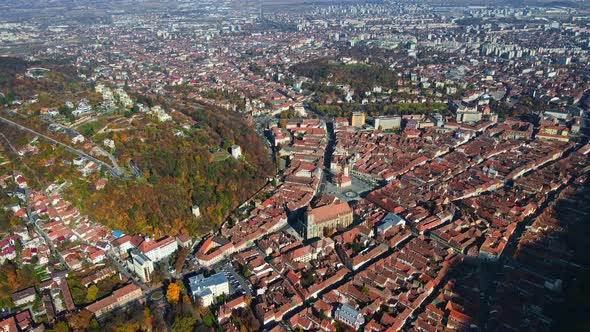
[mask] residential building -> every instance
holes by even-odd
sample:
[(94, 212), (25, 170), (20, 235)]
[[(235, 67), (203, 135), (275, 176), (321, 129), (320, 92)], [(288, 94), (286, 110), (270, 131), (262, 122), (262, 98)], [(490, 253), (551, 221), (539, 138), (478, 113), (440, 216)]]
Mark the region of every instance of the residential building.
[(112, 310), (124, 306), (129, 303), (139, 299), (144, 295), (140, 287), (134, 284), (130, 284), (116, 290), (109, 296), (93, 303), (85, 307), (85, 309), (91, 312), (98, 318)]
[(18, 327), (16, 322), (15, 317), (10, 317), (0, 321), (0, 331), (3, 332), (18, 332)]
[(34, 287), (30, 287), (23, 290), (13, 293), (11, 296), (12, 301), (15, 306), (19, 306), (24, 305), (28, 303), (34, 302), (36, 297), (36, 292)]
[(555, 140), (567, 142), (570, 138), (569, 135), (569, 131), (567, 127), (559, 126), (541, 126), (538, 133), (536, 137), (547, 140)]
[(147, 237), (137, 247), (138, 249), (154, 262), (158, 262), (168, 257), (178, 250), (178, 244), (174, 238), (168, 236), (156, 241), (155, 241)]
[(189, 248), (191, 247), (193, 243), (193, 239), (188, 235), (186, 234), (178, 234), (176, 238), (177, 242), (180, 247)]
[(124, 235), (111, 242), (114, 250), (118, 255), (123, 256), (127, 254), (130, 249), (134, 247), (131, 241), (132, 240), (132, 236), (128, 235)]
[(220, 236), (211, 236), (202, 244), (195, 256), (199, 264), (206, 266), (210, 266), (217, 263), (226, 257), (232, 254), (236, 251), (234, 244)]
[(232, 313), (233, 310), (246, 307), (246, 304), (245, 297), (242, 295), (220, 306), (219, 311), (217, 317), (218, 322), (221, 322), (231, 317)]
[(406, 221), (401, 217), (396, 214), (392, 213), (388, 213), (379, 223), (376, 228), (377, 233), (384, 233), (391, 228), (399, 224), (405, 225)]
[(105, 260), (106, 256), (104, 251), (100, 249), (95, 249), (97, 250), (93, 250), (88, 253), (88, 259), (94, 264), (98, 264), (101, 262)]

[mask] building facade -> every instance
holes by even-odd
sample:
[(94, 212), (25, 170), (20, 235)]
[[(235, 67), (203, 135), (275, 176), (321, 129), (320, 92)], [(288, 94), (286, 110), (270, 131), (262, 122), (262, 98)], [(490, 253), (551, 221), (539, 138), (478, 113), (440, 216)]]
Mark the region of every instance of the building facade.
[(401, 127), (401, 117), (399, 116), (388, 117), (382, 116), (384, 117), (375, 117), (374, 120), (374, 128), (377, 129), (385, 130), (392, 129), (396, 129)]
[(242, 157), (242, 151), (240, 146), (238, 145), (233, 145), (231, 148), (231, 153), (233, 158), (238, 159), (241, 157)]
[(127, 261), (127, 266), (129, 270), (136, 274), (143, 282), (147, 282), (151, 281), (151, 275), (154, 270), (153, 262), (145, 255), (137, 249), (134, 248), (129, 251), (129, 257)]
[(157, 241), (146, 238), (137, 248), (146, 255), (150, 259), (154, 262), (158, 262), (168, 257), (178, 250), (178, 244), (174, 238), (170, 237), (165, 237)]
[(364, 112), (353, 112), (351, 122), (351, 126), (356, 127), (360, 127), (364, 125), (366, 120), (366, 116)]
[(116, 308), (122, 307), (131, 302), (139, 299), (144, 295), (140, 287), (134, 284), (130, 284), (116, 290), (109, 296), (93, 303), (87, 306), (85, 309), (91, 312), (98, 318)]

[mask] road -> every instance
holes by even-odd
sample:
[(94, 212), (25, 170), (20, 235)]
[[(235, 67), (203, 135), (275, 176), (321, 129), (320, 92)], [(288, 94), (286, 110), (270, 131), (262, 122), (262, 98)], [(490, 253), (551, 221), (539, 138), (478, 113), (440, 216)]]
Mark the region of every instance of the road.
[(10, 120), (0, 116), (0, 122), (10, 125), (19, 129), (30, 133), (34, 135), (42, 138), (54, 144), (62, 147), (68, 151), (82, 157), (92, 161), (100, 165), (106, 169), (112, 175), (117, 178), (121, 178), (123, 174), (123, 170), (121, 168), (115, 167), (104, 162), (86, 153), (56, 140), (50, 137), (35, 131), (19, 124)]
[(13, 152), (15, 154), (18, 156), (18, 151), (12, 144), (8, 138), (2, 133), (0, 133), (0, 135), (7, 143), (10, 148)]
[(136, 178), (140, 178), (142, 174), (140, 170), (134, 163), (131, 159), (128, 164), (128, 165), (130, 169), (136, 177)]

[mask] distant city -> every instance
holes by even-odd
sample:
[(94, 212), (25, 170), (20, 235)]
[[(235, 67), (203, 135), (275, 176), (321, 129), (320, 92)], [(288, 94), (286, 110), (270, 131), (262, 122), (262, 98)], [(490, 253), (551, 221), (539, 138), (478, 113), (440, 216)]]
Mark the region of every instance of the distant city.
[(443, 1), (131, 0), (0, 1), (0, 331), (57, 331), (585, 331), (589, 331), (590, 283), (590, 204), (590, 3), (586, 1)]

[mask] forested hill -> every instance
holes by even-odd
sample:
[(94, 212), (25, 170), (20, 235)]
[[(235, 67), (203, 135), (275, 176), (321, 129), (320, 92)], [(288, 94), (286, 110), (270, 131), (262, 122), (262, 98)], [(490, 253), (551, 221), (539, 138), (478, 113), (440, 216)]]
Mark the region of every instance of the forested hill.
[[(49, 135), (60, 135), (66, 144), (72, 144), (65, 135), (49, 132), (48, 127), (51, 121), (83, 134), (87, 141), (75, 145), (82, 150), (85, 143), (104, 147), (104, 140), (113, 140), (116, 146), (111, 152), (128, 174), (124, 179), (115, 179), (104, 170), (83, 177), (72, 162), (77, 157), (42, 140), (31, 142), (32, 136), (8, 126), (0, 128), (17, 150), (33, 143), (39, 151), (35, 154), (29, 154), (19, 157), (6, 146), (2, 154), (9, 162), (0, 166), (0, 174), (16, 169), (26, 174), (35, 188), (42, 189), (52, 183), (67, 183), (63, 194), (93, 220), (128, 233), (138, 232), (155, 236), (185, 232), (195, 235), (215, 230), (239, 204), (252, 195), (266, 183), (266, 179), (274, 174), (275, 166), (262, 140), (240, 114), (227, 110), (200, 106), (186, 98), (186, 92), (167, 91), (164, 95), (148, 96), (130, 91), (135, 106), (108, 112), (101, 110), (102, 96), (93, 89), (95, 84), (79, 78), (74, 67), (67, 64), (46, 64), (42, 66), (51, 70), (46, 77), (39, 79), (26, 78), (24, 74), (27, 69), (40, 64), (9, 58), (0, 58), (2, 73), (0, 80), (1, 113)], [(86, 99), (95, 111), (81, 119), (73, 118), (64, 105), (68, 101), (75, 103)], [(165, 122), (137, 110), (137, 103), (162, 106), (172, 116), (172, 120)], [(232, 144), (241, 145), (244, 157), (238, 160), (231, 157), (227, 151)], [(61, 113), (49, 120), (41, 116), (39, 111), (44, 108), (57, 108)], [(199, 219), (191, 214), (192, 205), (199, 205), (202, 215)], [(139, 176), (131, 176), (129, 165), (131, 160), (140, 171)], [(101, 177), (108, 180), (103, 190), (97, 190), (95, 184)]]
[[(267, 178), (274, 173), (274, 164), (271, 160), (260, 137), (244, 121), (239, 115), (230, 111), (209, 109), (190, 112), (191, 116), (199, 120), (201, 129), (184, 138), (176, 136), (172, 130), (159, 126), (159, 130), (148, 128), (141, 130), (118, 148), (118, 154), (124, 159), (132, 159), (143, 174), (145, 180), (141, 182), (121, 183), (107, 186), (107, 190), (93, 193), (88, 199), (85, 211), (97, 220), (103, 220), (112, 227), (121, 228), (127, 231), (152, 232), (157, 235), (170, 234), (180, 231), (195, 234), (201, 234), (217, 227), (227, 217), (230, 212), (264, 185)], [(244, 160), (236, 160), (228, 156), (225, 148), (234, 143), (241, 145), (245, 156)], [(191, 215), (190, 207), (194, 204), (199, 205), (203, 217), (197, 220)]]
[(320, 59), (304, 63), (294, 65), (290, 69), (298, 75), (309, 77), (314, 81), (323, 81), (328, 79), (333, 82), (341, 84), (349, 84), (355, 91), (369, 91), (376, 85), (388, 87), (394, 86), (397, 79), (394, 73), (384, 66), (375, 66), (364, 64), (343, 64), (332, 59)]

